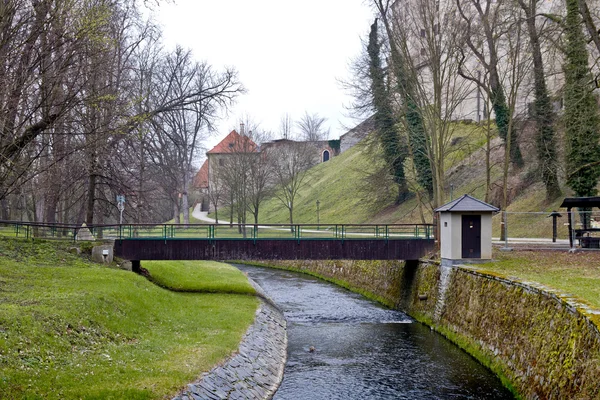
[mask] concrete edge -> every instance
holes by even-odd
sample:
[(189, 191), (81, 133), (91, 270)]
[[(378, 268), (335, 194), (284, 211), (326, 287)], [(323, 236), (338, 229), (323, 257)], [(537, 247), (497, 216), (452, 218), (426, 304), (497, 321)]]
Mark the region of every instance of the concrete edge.
[(251, 284), (260, 292), (261, 303), (256, 312), (254, 321), (248, 329), (241, 342), (238, 351), (221, 364), (204, 374), (196, 381), (186, 386), (173, 400), (212, 399), (272, 399), (283, 379), (285, 365), (287, 360), (287, 334), (285, 317), (279, 309), (257, 284), (249, 279)]
[(262, 299), (264, 305), (270, 306), (278, 314), (281, 319), (283, 328), (283, 343), (284, 347), (283, 356), (279, 363), (279, 367), (275, 379), (276, 384), (272, 388), (272, 389), (265, 399), (269, 400), (273, 398), (281, 383), (283, 381), (285, 366), (287, 362), (287, 347), (288, 343), (287, 336), (287, 323), (283, 313), (278, 306), (254, 280), (247, 276), (246, 276), (249, 282), (255, 289), (258, 297)]

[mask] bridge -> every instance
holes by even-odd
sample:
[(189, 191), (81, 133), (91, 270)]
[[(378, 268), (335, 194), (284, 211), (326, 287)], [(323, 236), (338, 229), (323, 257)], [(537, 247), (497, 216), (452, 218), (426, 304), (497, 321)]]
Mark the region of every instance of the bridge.
[(62, 224), (47, 224), (7, 221), (0, 221), (0, 233), (28, 238), (45, 238), (69, 240), (114, 240), (114, 255), (132, 261), (135, 269), (140, 260), (292, 260), (300, 259), (311, 260), (336, 259), (371, 260), (417, 260), (435, 248), (433, 225), (427, 224), (274, 224), (268, 225), (258, 224), (134, 224), (85, 226)]

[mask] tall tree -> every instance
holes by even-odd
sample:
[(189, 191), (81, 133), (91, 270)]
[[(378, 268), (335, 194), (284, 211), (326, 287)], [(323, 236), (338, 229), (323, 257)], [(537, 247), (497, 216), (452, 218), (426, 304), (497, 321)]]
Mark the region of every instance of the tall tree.
[[(510, 156), (511, 163), (517, 167), (523, 167), (523, 160), (518, 141), (518, 133), (516, 129), (509, 129), (512, 125), (512, 116), (510, 112), (500, 74), (500, 63), (499, 44), (502, 37), (506, 32), (502, 17), (506, 0), (480, 2), (479, 0), (456, 0), (459, 13), (465, 24), (465, 42), (472, 53), (487, 72), (488, 78), (488, 84), (486, 85), (475, 77), (462, 74), (464, 77), (478, 83), (481, 88), (487, 91), (494, 111), (499, 135), (505, 143), (505, 147)], [(485, 48), (479, 44), (484, 44)]]
[(600, 144), (600, 122), (597, 103), (592, 93), (591, 76), (588, 64), (588, 54), (582, 30), (582, 22), (578, 0), (566, 0), (566, 17), (565, 21), (566, 39), (565, 85), (564, 98), (565, 111), (564, 115), (567, 144), (567, 185), (572, 188), (577, 196), (593, 196), (597, 194), (596, 186), (600, 175)]
[[(248, 197), (247, 206), (249, 212), (253, 215), (255, 224), (258, 224), (259, 218), (259, 212), (263, 203), (272, 193), (273, 170), (272, 166), (273, 160), (277, 155), (273, 154), (272, 149), (267, 148), (263, 150), (258, 154), (249, 160), (248, 173), (248, 177), (247, 181), (248, 187), (247, 193)], [(251, 138), (254, 142), (260, 144), (264, 143), (270, 139), (271, 133), (255, 129), (252, 133)]]
[(549, 201), (561, 195), (557, 172), (558, 164), (556, 158), (556, 148), (553, 107), (549, 96), (545, 77), (541, 46), (538, 29), (536, 25), (537, 7), (539, 0), (519, 0), (519, 4), (525, 13), (526, 22), (533, 59), (534, 90), (535, 98), (533, 109), (533, 116), (536, 123), (536, 143), (539, 168), (546, 191), (546, 197)]
[(367, 48), (367, 52), (369, 57), (369, 74), (371, 82), (371, 92), (373, 108), (375, 112), (374, 117), (375, 128), (377, 137), (383, 152), (383, 156), (388, 167), (389, 172), (398, 188), (398, 194), (396, 197), (396, 204), (400, 203), (404, 200), (408, 193), (408, 189), (404, 169), (404, 164), (407, 154), (407, 150), (402, 138), (398, 131), (390, 96), (386, 83), (385, 74), (382, 65), (380, 53), (381, 49), (379, 38), (377, 23), (377, 18), (371, 26)]
[(294, 223), (293, 216), (295, 204), (299, 191), (307, 182), (309, 174), (309, 168), (311, 167), (314, 154), (314, 149), (308, 142), (294, 142), (278, 151), (276, 156), (271, 158), (273, 161), (273, 169), (274, 183), (276, 184), (275, 195), (280, 202), (289, 210), (289, 219), (290, 225)]
[(421, 108), (418, 103), (415, 92), (414, 81), (410, 79), (409, 69), (409, 61), (404, 56), (401, 48), (402, 44), (392, 25), (392, 6), (390, 0), (374, 0), (375, 6), (384, 25), (389, 44), (391, 60), (390, 69), (392, 70), (398, 94), (402, 100), (402, 110), (405, 117), (405, 123), (407, 128), (409, 144), (417, 173), (417, 180), (432, 198), (434, 193), (433, 176), (427, 150), (427, 142)]

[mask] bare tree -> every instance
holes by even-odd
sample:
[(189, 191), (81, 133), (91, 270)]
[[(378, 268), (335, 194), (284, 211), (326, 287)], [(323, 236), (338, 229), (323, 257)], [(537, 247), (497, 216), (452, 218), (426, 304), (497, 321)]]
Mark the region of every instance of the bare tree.
[(323, 117), (319, 117), (318, 113), (310, 114), (306, 111), (302, 118), (296, 123), (300, 131), (300, 136), (303, 140), (308, 141), (315, 141), (324, 140), (329, 137), (329, 128), (326, 129), (324, 125), (327, 120)]
[[(273, 175), (273, 158), (277, 156), (273, 154), (272, 149), (261, 149), (260, 154), (250, 160), (248, 171), (248, 187), (247, 194), (248, 198), (247, 205), (248, 211), (253, 215), (255, 224), (259, 223), (259, 213), (262, 202), (272, 195)], [(250, 138), (256, 143), (265, 143), (273, 136), (268, 132), (255, 130)]]
[(289, 218), (290, 224), (293, 224), (293, 214), (296, 199), (300, 190), (307, 182), (309, 175), (309, 169), (312, 162), (314, 150), (310, 144), (306, 142), (293, 142), (288, 146), (282, 147), (276, 152), (276, 156), (271, 158), (273, 161), (273, 173), (276, 186), (275, 191), (275, 195), (279, 200), (289, 211)]
[[(376, 0), (375, 4), (379, 15), (383, 22), (388, 41), (393, 74), (400, 102), (398, 107), (411, 145), (409, 149), (415, 166), (416, 175), (423, 190), (431, 188), (432, 208), (442, 205), (445, 199), (445, 172), (448, 167), (447, 162), (456, 125), (453, 121), (464, 118), (467, 111), (463, 109), (465, 102), (474, 91), (472, 85), (458, 75), (460, 55), (459, 50), (463, 45), (454, 5), (450, 2), (424, 1), (404, 3), (401, 11), (386, 1)], [(422, 205), (421, 192), (417, 191)], [(428, 181), (427, 170), (431, 175)]]
[(209, 179), (214, 179), (210, 176), (216, 176), (222, 186), (226, 205), (229, 207), (231, 225), (235, 217), (240, 225), (240, 233), (247, 234), (243, 228), (246, 223), (250, 200), (250, 177), (253, 164), (260, 155), (258, 145), (252, 140), (248, 126), (252, 131), (252, 137), (260, 135), (257, 124), (247, 116), (240, 124), (240, 133), (233, 131), (220, 143), (218, 152), (209, 154)]
[[(155, 119), (154, 124), (158, 135), (164, 138), (161, 142), (162, 148), (156, 150), (156, 152), (166, 151), (166, 147), (171, 146), (176, 157), (171, 161), (175, 164), (163, 165), (177, 171), (179, 186), (177, 192), (181, 194), (176, 197), (177, 203), (181, 199), (184, 223), (189, 225), (189, 202), (188, 198), (193, 166), (201, 141), (205, 139), (208, 133), (208, 128), (216, 116), (216, 101), (210, 98), (203, 102), (196, 102), (185, 105), (160, 114)], [(163, 72), (167, 76), (172, 77), (170, 90), (173, 97), (184, 97), (186, 92), (193, 91), (199, 92), (212, 85), (214, 80), (212, 69), (206, 63), (202, 64), (193, 61), (191, 53), (178, 47), (171, 56), (167, 57)]]
[(293, 134), (292, 130), (293, 130), (294, 123), (289, 113), (286, 113), (282, 116), (281, 116), (279, 128), (279, 133), (281, 138), (286, 139), (293, 139)]
[(218, 210), (222, 203), (225, 197), (226, 193), (226, 189), (222, 175), (222, 170), (216, 169), (213, 173), (209, 175), (208, 186), (208, 195), (209, 201), (212, 205), (214, 209), (215, 221), (218, 225), (219, 222), (218, 215)]
[(464, 31), (463, 37), (471, 55), (475, 57), (488, 74), (488, 85), (484, 85), (482, 81), (472, 74), (465, 74), (463, 69), (459, 70), (460, 75), (478, 84), (482, 89), (486, 90), (488, 95), (491, 100), (496, 119), (499, 135), (505, 143), (505, 147), (510, 156), (511, 163), (517, 167), (522, 167), (523, 161), (518, 142), (518, 136), (516, 128), (512, 127), (510, 140), (508, 136), (512, 117), (509, 113), (506, 96), (506, 91), (502, 84), (500, 61), (502, 57), (501, 51), (505, 47), (500, 45), (506, 35), (513, 26), (506, 16), (515, 10), (506, 0), (499, 0), (495, 2), (486, 2), (482, 4), (479, 0), (456, 0), (457, 9), (463, 21)]

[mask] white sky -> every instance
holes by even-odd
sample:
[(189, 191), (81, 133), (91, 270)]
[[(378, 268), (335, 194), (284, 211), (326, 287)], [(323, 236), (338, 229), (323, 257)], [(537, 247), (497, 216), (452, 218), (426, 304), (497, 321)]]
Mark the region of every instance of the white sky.
[(348, 63), (361, 52), (361, 36), (366, 36), (373, 17), (366, 0), (226, 0), (175, 0), (176, 4), (162, 4), (156, 12), (158, 21), (162, 25), (166, 47), (171, 48), (177, 44), (192, 49), (197, 60), (205, 60), (215, 67), (233, 66), (238, 70), (240, 80), (248, 92), (240, 97), (228, 115), (219, 124), (219, 131), (204, 146), (211, 148), (234, 128), (238, 129), (239, 121), (244, 115), (250, 116), (263, 130), (272, 131), (277, 138), (280, 118), (286, 111), (295, 120), (300, 119), (305, 110), (327, 118), (327, 125), (330, 129), (330, 139), (336, 139), (357, 122), (347, 117), (344, 106), (351, 102), (337, 80), (349, 77)]

